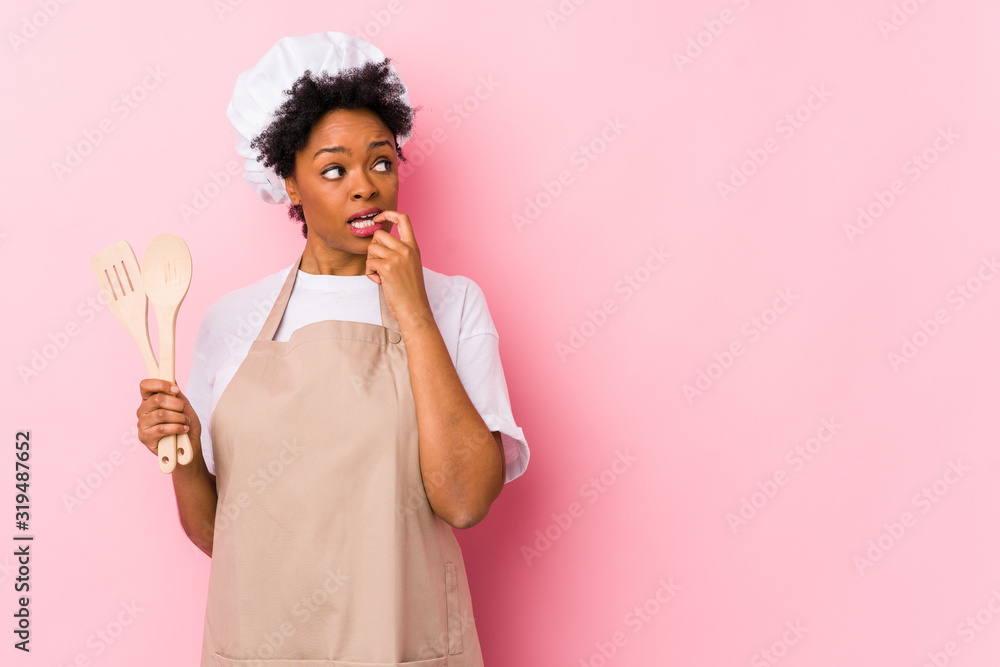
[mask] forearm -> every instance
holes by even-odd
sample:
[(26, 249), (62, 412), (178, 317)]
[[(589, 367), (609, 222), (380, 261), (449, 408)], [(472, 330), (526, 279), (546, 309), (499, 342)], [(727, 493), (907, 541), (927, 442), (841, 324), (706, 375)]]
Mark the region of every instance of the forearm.
[(460, 528), (468, 528), (482, 520), (503, 487), (504, 458), (497, 442), (466, 393), (433, 316), (429, 315), (401, 320), (400, 325), (406, 348), (412, 389), (417, 413), (420, 463), (425, 490), (433, 510), (451, 525)]
[(195, 449), (195, 456), (189, 464), (178, 464), (172, 473), (173, 482), (181, 524), (186, 534), (199, 549), (211, 556), (213, 551), (215, 519), (218, 498), (215, 480), (208, 470), (201, 452), (200, 444), (192, 442)]

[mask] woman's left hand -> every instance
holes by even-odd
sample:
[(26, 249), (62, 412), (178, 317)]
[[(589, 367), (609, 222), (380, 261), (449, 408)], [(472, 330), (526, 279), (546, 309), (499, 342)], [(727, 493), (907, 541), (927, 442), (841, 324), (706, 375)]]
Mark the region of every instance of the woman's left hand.
[[(421, 259), (409, 217), (396, 211), (383, 211), (373, 218), (374, 222), (385, 221), (389, 223), (388, 228), (376, 231), (369, 246), (366, 264), (366, 274), (374, 282), (383, 286), (387, 305), (395, 318), (401, 322), (415, 318), (433, 317), (425, 289)], [(392, 224), (398, 224), (400, 235), (399, 240), (391, 235)]]

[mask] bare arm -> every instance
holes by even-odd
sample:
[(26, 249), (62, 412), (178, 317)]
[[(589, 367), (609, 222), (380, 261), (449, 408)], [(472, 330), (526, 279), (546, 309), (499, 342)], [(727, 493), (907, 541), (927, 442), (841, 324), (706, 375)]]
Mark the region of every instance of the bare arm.
[(201, 423), (189, 401), (180, 391), (171, 392), (172, 382), (148, 377), (140, 382), (141, 403), (137, 411), (137, 429), (139, 438), (152, 453), (157, 453), (159, 439), (165, 435), (187, 432), (194, 451), (194, 457), (190, 464), (177, 464), (171, 475), (176, 497), (180, 521), (185, 533), (197, 547), (211, 557), (213, 551), (215, 519), (218, 498), (215, 477), (208, 471), (201, 448)]
[(215, 476), (209, 472), (200, 449), (200, 444), (195, 444), (192, 438), (192, 444), (196, 449), (195, 459), (187, 465), (177, 465), (172, 475), (180, 522), (186, 534), (198, 548), (211, 557), (213, 552), (215, 520), (218, 498)]
[(450, 525), (462, 529), (472, 527), (485, 518), (491, 504), (501, 492), (505, 477), (505, 462), (499, 432), (491, 432), (469, 398), (461, 382), (436, 323), (428, 310), (424, 317), (405, 318), (399, 322), (406, 346), (411, 384), (417, 411), (420, 464), (425, 490), (433, 510)]
[(372, 280), (385, 287), (385, 297), (391, 312), (397, 320), (406, 348), (410, 379), (417, 414), (420, 467), (424, 488), (433, 511), (446, 522), (457, 528), (470, 528), (483, 519), (504, 486), (505, 462), (498, 435), (491, 432), (465, 391), (434, 318), (423, 281), (423, 269), (418, 248), (409, 217), (396, 211), (382, 211), (373, 219), (399, 225), (400, 238), (396, 239), (385, 229), (376, 230), (368, 249), (365, 271)]

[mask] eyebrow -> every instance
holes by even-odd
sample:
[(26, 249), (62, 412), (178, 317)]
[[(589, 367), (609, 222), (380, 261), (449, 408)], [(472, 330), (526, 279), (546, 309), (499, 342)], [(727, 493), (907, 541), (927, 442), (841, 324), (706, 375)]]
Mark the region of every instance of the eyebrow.
[[(323, 148), (314, 153), (314, 159), (324, 152), (337, 153), (344, 153), (351, 156), (351, 151), (345, 147), (341, 146), (334, 146), (332, 147)], [(374, 141), (369, 144), (367, 151), (368, 153), (378, 147), (385, 146), (393, 146), (393, 142), (386, 140), (379, 141)]]

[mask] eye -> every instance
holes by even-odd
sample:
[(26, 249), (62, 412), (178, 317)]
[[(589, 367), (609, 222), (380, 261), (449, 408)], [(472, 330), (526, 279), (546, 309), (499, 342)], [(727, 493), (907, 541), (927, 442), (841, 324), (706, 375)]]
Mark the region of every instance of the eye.
[(384, 158), (384, 159), (377, 161), (376, 165), (382, 164), (386, 165), (385, 169), (381, 170), (383, 173), (391, 171), (392, 165), (392, 161)]
[(340, 166), (336, 165), (334, 165), (322, 171), (321, 174), (325, 177), (330, 172), (334, 170), (339, 170), (344, 171), (344, 168)]

